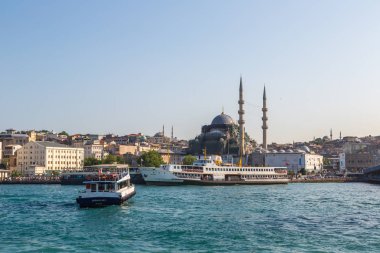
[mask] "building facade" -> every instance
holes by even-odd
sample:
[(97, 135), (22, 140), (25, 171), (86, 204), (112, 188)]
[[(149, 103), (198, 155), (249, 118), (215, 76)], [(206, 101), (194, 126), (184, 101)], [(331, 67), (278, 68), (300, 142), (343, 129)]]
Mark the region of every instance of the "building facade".
[(100, 160), (104, 158), (105, 156), (104, 145), (99, 143), (98, 144), (94, 143), (92, 144), (85, 144), (84, 147), (84, 158), (94, 158), (98, 160)]
[(346, 153), (345, 156), (345, 166), (347, 171), (350, 172), (362, 172), (364, 169), (378, 165), (377, 162), (377, 156), (373, 154), (366, 152), (362, 153), (351, 153), (353, 154)]
[(3, 158), (8, 158), (8, 160), (11, 156), (15, 156), (17, 151), (18, 150), (22, 148), (22, 146), (20, 145), (8, 145), (3, 148)]
[(52, 142), (29, 142), (17, 151), (17, 170), (23, 173), (27, 172), (29, 167), (45, 167), (46, 171), (78, 170), (83, 168), (84, 156), (84, 148), (74, 148), (64, 145)]
[(323, 155), (312, 154), (300, 152), (286, 152), (280, 153), (265, 153), (265, 166), (274, 167), (287, 167), (291, 171), (298, 172), (302, 169), (304, 169), (308, 172), (320, 172), (323, 168)]

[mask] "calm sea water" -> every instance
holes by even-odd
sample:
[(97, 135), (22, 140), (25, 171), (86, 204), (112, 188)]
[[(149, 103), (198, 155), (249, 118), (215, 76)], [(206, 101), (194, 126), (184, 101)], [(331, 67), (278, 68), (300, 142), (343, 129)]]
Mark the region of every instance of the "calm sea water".
[(137, 186), (137, 194), (128, 204), (97, 209), (79, 209), (75, 203), (75, 197), (82, 186), (38, 185), (0, 185), (0, 252), (170, 252), (185, 252), (189, 251), (204, 252), (374, 252), (380, 252), (380, 185), (353, 183), (350, 184), (291, 184), (283, 186), (250, 186), (208, 187), (192, 186), (170, 187)]

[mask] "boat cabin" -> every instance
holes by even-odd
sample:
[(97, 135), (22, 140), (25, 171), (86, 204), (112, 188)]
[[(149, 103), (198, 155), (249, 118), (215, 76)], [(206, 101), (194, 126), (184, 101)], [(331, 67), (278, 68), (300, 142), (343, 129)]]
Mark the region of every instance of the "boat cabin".
[(192, 164), (195, 166), (204, 166), (211, 165), (215, 165), (215, 163), (210, 159), (199, 159), (201, 160), (197, 160)]

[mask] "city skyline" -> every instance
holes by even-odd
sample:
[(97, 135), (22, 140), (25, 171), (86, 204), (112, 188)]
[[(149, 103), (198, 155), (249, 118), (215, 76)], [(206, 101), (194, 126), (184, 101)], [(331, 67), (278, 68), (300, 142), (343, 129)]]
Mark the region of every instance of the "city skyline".
[(61, 2), (37, 1), (5, 1), (0, 4), (0, 17), (4, 38), (0, 42), (0, 84), (3, 95), (0, 104), (3, 109), (0, 129), (13, 128), (23, 130), (32, 129), (65, 130), (70, 133), (128, 134), (140, 132), (151, 136), (161, 129), (163, 124), (169, 129), (174, 125), (174, 136), (183, 139), (192, 139), (199, 133), (202, 125), (209, 124), (222, 110), (238, 122), (239, 79), (242, 74), (244, 92), (245, 128), (247, 133), (260, 144), (262, 140), (262, 95), (265, 83), (267, 93), (268, 143), (279, 143), (310, 140), (314, 137), (328, 136), (332, 128), (334, 138), (339, 138), (339, 131), (344, 136), (379, 135), (380, 122), (375, 103), (380, 94), (378, 66), (380, 66), (380, 21), (378, 17), (380, 3), (373, 1), (324, 1), (312, 2), (288, 1), (280, 2), (248, 1), (230, 2), (226, 1), (180, 2), (171, 1), (142, 3), (122, 1), (116, 1), (111, 5), (97, 0), (90, 3), (69, 1)]

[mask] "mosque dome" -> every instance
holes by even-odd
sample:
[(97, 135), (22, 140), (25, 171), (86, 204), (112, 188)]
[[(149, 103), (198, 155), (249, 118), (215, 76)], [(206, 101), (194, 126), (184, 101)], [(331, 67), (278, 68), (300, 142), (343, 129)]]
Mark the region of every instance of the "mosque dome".
[(222, 113), (214, 118), (211, 124), (212, 125), (230, 125), (234, 124), (234, 121), (229, 115), (225, 114), (222, 112)]
[(164, 137), (163, 132), (159, 132), (155, 134), (154, 137)]

